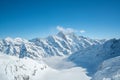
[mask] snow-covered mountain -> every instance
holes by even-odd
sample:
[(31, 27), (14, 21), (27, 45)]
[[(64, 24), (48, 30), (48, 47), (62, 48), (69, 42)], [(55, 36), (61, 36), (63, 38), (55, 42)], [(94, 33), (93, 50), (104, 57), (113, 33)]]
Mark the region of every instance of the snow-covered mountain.
[(0, 52), (10, 55), (14, 55), (18, 57), (22, 57), (21, 58), (25, 56), (27, 56), (33, 58), (39, 58), (40, 59), (43, 54), (41, 47), (36, 46), (34, 43), (30, 42), (27, 40), (19, 38), (11, 39), (13, 38), (7, 38), (0, 40)]
[(99, 70), (95, 73), (92, 80), (120, 80), (120, 56), (106, 60), (99, 66)]
[(105, 60), (119, 56), (120, 56), (120, 39), (112, 39), (107, 41), (103, 44), (98, 45), (94, 45), (90, 47), (89, 47), (77, 52), (77, 53), (72, 54), (69, 58), (69, 60), (74, 62), (75, 63), (79, 66), (80, 66), (84, 67), (88, 69), (89, 74), (92, 74), (97, 71), (99, 65)]
[[(0, 80), (57, 80), (55, 79), (60, 80), (67, 80), (65, 79), (72, 80), (84, 80), (82, 79), (86, 80), (90, 80), (92, 78), (86, 75), (86, 70), (80, 67), (68, 69), (62, 70), (57, 70), (53, 68), (51, 68), (41, 60), (37, 61), (39, 60), (34, 60), (30, 58), (26, 57), (22, 58), (19, 58), (14, 56), (6, 55), (2, 53), (0, 53)], [(70, 65), (65, 65), (68, 66)], [(52, 64), (54, 64), (53, 62)], [(54, 60), (53, 61), (54, 63)], [(82, 76), (79, 76), (80, 75)]]
[(18, 58), (14, 56), (9, 56), (4, 54), (4, 55), (0, 53), (0, 80), (39, 80), (43, 74), (44, 73), (49, 70), (51, 69), (43, 62), (41, 61), (38, 62), (29, 58)]
[(48, 36), (48, 37), (44, 39), (38, 38), (31, 40), (30, 41), (34, 43), (38, 46), (42, 47), (44, 52), (45, 52), (44, 55), (45, 53), (47, 57), (49, 53), (50, 57), (51, 55), (55, 56), (56, 55), (61, 56), (71, 54), (79, 50), (81, 50), (92, 45), (99, 44), (103, 42), (99, 40), (95, 40), (87, 38), (82, 36), (78, 36), (73, 33), (71, 33), (67, 34), (63, 32), (60, 32), (56, 35)]
[[(83, 78), (84, 76), (84, 80), (90, 80), (92, 76), (94, 80), (98, 80), (97, 78), (100, 76), (99, 80), (118, 80), (120, 79), (119, 75), (120, 67), (119, 69), (120, 63), (119, 65), (120, 55), (120, 39), (102, 40), (91, 39), (86, 37), (76, 35), (74, 32), (67, 33), (60, 31), (59, 33), (55, 35), (51, 35), (45, 38), (36, 38), (29, 40), (18, 38), (12, 39), (14, 38), (9, 38), (1, 39), (0, 42), (0, 75), (2, 80), (40, 80), (38, 79), (45, 80), (56, 80), (57, 76), (61, 80), (67, 80), (65, 79), (73, 80), (72, 76), (77, 76), (73, 78), (76, 80), (83, 80), (82, 76)], [(67, 73), (73, 71), (75, 75), (71, 74), (73, 73)], [(112, 73), (110, 75), (107, 72), (111, 72)], [(87, 75), (86, 76), (87, 70), (89, 75)], [(48, 78), (47, 79), (44, 75), (48, 76)], [(68, 78), (68, 75), (71, 75), (71, 77)], [(114, 62), (115, 66), (112, 65)], [(111, 76), (109, 75), (113, 76), (114, 77), (109, 77)], [(80, 74), (81, 76), (77, 75)], [(112, 70), (113, 71), (113, 75), (112, 72)]]
[(54, 55), (61, 56), (68, 55), (83, 49), (88, 47), (92, 45), (101, 44), (105, 41), (103, 40), (104, 41), (100, 40), (96, 40), (88, 38), (82, 36), (78, 36), (73, 33), (69, 33), (69, 35), (67, 32), (67, 34), (61, 31), (60, 33), (59, 31), (59, 33), (55, 35), (49, 36), (48, 37), (43, 39), (39, 38), (36, 38), (31, 40), (27, 40), (19, 38), (11, 39), (13, 38), (7, 38), (0, 40), (0, 52), (11, 55), (14, 55), (22, 58), (23, 57), (25, 56), (33, 58), (38, 58), (40, 59), (41, 57), (50, 56), (56, 56)]

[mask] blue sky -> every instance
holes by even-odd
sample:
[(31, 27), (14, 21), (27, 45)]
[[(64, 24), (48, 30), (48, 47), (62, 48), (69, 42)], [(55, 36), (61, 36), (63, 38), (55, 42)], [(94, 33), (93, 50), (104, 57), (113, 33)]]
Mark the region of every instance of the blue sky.
[(11, 37), (15, 38), (16, 37), (20, 37), (28, 39), (31, 39), (37, 37), (45, 37), (51, 34), (54, 34), (58, 32), (56, 28), (57, 26), (61, 26), (64, 28), (71, 28), (78, 31), (82, 30), (84, 33), (77, 32), (78, 36), (79, 35), (87, 36), (93, 38), (98, 38), (100, 39), (105, 38), (109, 39), (110, 38), (120, 38), (120, 0), (0, 0), (0, 38)]

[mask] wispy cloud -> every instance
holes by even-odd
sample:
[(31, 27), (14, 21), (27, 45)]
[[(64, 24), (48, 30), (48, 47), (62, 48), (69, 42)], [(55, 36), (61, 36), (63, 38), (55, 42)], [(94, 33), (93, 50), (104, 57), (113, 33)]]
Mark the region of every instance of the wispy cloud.
[(83, 30), (80, 30), (80, 33), (85, 33), (87, 31)]
[(58, 26), (55, 28), (59, 31), (61, 31), (67, 34), (70, 33), (81, 33), (81, 34), (86, 32), (86, 31), (82, 29), (83, 30), (78, 30), (70, 28), (63, 28), (62, 26)]
[(64, 32), (65, 33), (72, 33), (77, 31), (71, 28), (64, 28), (60, 26), (57, 26), (57, 30), (60, 31)]

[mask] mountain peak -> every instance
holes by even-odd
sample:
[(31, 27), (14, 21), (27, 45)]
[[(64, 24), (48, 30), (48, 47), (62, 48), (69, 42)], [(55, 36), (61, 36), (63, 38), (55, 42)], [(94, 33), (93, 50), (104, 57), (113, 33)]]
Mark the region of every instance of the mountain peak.
[(64, 36), (75, 36), (75, 33), (73, 32), (65, 32), (61, 31), (59, 32), (58, 32), (57, 36), (63, 37)]
[(61, 31), (56, 34), (59, 36), (64, 35), (66, 34), (62, 31)]
[(66, 36), (69, 35), (61, 31), (57, 34), (57, 36), (63, 38), (61, 39), (67, 40)]
[(14, 40), (10, 37), (6, 37), (8, 38), (3, 39), (9, 42), (10, 42)]

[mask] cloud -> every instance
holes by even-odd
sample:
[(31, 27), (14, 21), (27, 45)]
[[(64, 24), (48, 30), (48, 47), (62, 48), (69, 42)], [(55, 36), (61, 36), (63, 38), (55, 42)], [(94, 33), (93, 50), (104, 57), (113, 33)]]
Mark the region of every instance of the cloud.
[(87, 31), (83, 30), (80, 30), (80, 33), (85, 33)]
[(67, 34), (68, 33), (72, 33), (77, 31), (71, 28), (64, 28), (60, 26), (57, 26), (57, 30), (60, 31), (61, 31)]
[(80, 34), (87, 32), (84, 30), (78, 30), (80, 31), (70, 28), (64, 28), (60, 26), (57, 26), (56, 28), (57, 30), (65, 33), (65, 34), (74, 33), (82, 33)]

